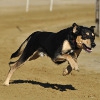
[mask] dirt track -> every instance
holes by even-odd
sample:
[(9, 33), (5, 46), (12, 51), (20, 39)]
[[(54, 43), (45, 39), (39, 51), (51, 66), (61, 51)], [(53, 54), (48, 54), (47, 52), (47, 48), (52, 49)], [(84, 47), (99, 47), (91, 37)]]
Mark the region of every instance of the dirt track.
[(0, 36), (1, 34), (0, 44), (1, 48), (0, 49), (0, 100), (99, 100), (100, 98), (100, 39), (96, 37), (96, 41), (97, 47), (93, 49), (93, 53), (89, 54), (84, 51), (83, 50), (78, 60), (80, 68), (80, 72), (77, 72), (73, 71), (71, 75), (66, 76), (62, 76), (62, 71), (67, 65), (66, 63), (62, 64), (59, 66), (55, 65), (48, 57), (40, 58), (34, 61), (28, 62), (24, 64), (21, 68), (16, 71), (11, 79), (11, 82), (9, 87), (4, 86), (2, 85), (6, 77), (7, 73), (9, 69), (8, 63), (9, 61), (10, 55), (15, 51), (28, 35), (37, 30), (53, 31), (56, 32), (71, 25), (74, 22), (79, 23), (77, 24), (88, 26), (95, 25), (95, 12), (94, 5), (92, 4), (82, 5), (78, 5), (74, 4), (76, 5), (70, 5), (58, 6), (56, 5), (52, 13), (48, 11), (48, 6), (41, 6), (41, 9), (37, 8), (39, 7), (30, 8), (30, 11), (27, 13), (24, 12), (22, 7), (12, 8), (3, 9), (3, 7), (1, 8), (0, 19)]

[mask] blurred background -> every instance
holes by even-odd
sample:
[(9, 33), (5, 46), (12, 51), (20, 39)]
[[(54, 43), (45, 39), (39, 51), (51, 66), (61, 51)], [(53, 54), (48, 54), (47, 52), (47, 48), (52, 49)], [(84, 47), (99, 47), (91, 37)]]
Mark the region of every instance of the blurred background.
[[(94, 4), (96, 0), (53, 0), (55, 5), (60, 4), (58, 5), (65, 4), (63, 5), (68, 4)], [(26, 6), (26, 1), (28, 0), (0, 0), (0, 6), (4, 7), (8, 7), (6, 6), (11, 7), (22, 6)], [(31, 6), (38, 5), (36, 6), (41, 5), (49, 5), (51, 0), (29, 0)]]
[[(4, 26), (2, 26), (6, 21), (6, 27), (8, 23), (9, 28), (10, 28), (9, 24), (10, 24), (12, 29), (14, 26), (18, 28), (24, 28), (26, 25), (28, 30), (29, 29), (30, 31), (36, 29), (44, 30), (48, 29), (48, 32), (52, 26), (52, 30), (50, 31), (57, 31), (57, 27), (65, 28), (70, 25), (72, 25), (73, 22), (75, 22), (78, 24), (87, 25), (87, 26), (91, 25), (95, 25), (95, 16), (96, 0), (53, 0), (52, 11), (51, 13), (50, 8), (50, 4), (52, 0), (0, 0), (0, 17), (1, 15), (0, 23), (4, 23), (0, 25), (2, 27)], [(26, 30), (25, 29), (21, 29), (21, 30), (26, 32)], [(29, 2), (27, 7), (27, 1)], [(33, 27), (28, 27), (28, 26), (32, 26)], [(5, 21), (2, 19), (6, 19)], [(50, 26), (50, 27), (47, 26), (51, 25)], [(30, 29), (31, 28), (33, 29)]]

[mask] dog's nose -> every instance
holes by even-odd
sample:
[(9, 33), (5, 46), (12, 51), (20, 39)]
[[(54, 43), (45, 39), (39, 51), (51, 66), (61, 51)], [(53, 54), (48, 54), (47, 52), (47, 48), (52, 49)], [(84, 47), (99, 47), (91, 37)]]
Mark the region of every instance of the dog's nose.
[(95, 43), (91, 43), (91, 47), (93, 48), (97, 45)]

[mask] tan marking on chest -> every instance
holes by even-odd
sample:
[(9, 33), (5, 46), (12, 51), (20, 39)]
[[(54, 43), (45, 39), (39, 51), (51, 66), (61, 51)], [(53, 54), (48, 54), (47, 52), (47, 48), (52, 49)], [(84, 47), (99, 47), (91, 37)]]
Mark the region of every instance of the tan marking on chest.
[(68, 41), (66, 39), (63, 43), (62, 52), (62, 54), (66, 53), (67, 51), (71, 49), (71, 47)]
[(93, 32), (92, 35), (93, 36), (94, 36)]

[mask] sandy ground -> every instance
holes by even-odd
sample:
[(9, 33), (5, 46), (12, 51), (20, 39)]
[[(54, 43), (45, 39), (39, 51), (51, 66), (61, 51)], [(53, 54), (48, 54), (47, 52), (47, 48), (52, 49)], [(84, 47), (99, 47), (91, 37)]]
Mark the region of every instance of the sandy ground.
[(40, 58), (34, 61), (28, 62), (26, 63), (20, 68), (16, 71), (11, 79), (10, 86), (8, 87), (2, 85), (5, 79), (8, 72), (9, 68), (8, 64), (10, 56), (20, 45), (26, 38), (29, 35), (33, 32), (37, 30), (46, 31), (51, 31), (56, 32), (62, 29), (72, 25), (73, 22), (76, 22), (78, 24), (88, 26), (95, 25), (95, 11), (94, 7), (96, 7), (92, 4), (83, 5), (85, 4), (77, 5), (79, 4), (74, 4), (72, 5), (60, 5), (59, 7), (57, 4), (54, 8), (53, 12), (49, 12), (48, 10), (48, 6), (44, 6), (30, 7), (30, 10), (27, 14), (24, 10), (23, 7), (7, 7), (5, 8), (1, 7), (0, 10), (1, 10), (0, 17), (0, 36), (1, 34), (0, 43), (0, 100), (99, 100), (100, 98), (100, 38), (96, 38), (96, 42), (97, 46), (93, 49), (93, 53), (89, 54), (84, 51), (83, 50), (78, 60), (80, 70), (79, 72), (73, 71), (70, 75), (66, 76), (62, 76), (62, 71), (67, 65), (67, 63), (64, 63), (59, 66), (56, 65), (47, 57)]

